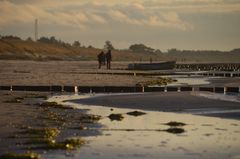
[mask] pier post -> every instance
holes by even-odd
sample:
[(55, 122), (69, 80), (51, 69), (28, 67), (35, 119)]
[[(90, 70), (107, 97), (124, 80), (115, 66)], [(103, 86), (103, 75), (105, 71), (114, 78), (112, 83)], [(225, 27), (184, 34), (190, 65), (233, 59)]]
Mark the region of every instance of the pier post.
[(224, 87), (224, 95), (226, 95), (227, 89), (227, 87)]
[(164, 92), (167, 92), (167, 86), (164, 87)]
[(136, 76), (136, 72), (134, 72), (133, 75)]
[(144, 94), (145, 91), (144, 86), (142, 86), (142, 91)]
[(61, 92), (64, 92), (64, 86), (61, 86)]
[(78, 86), (74, 86), (74, 90), (75, 94), (78, 94)]
[(12, 84), (10, 87), (10, 90), (12, 93), (13, 89)]
[(230, 73), (230, 77), (233, 77), (233, 73)]
[(178, 87), (178, 88), (177, 92), (181, 92), (181, 87)]
[(192, 89), (193, 93), (195, 90), (195, 88), (193, 86)]

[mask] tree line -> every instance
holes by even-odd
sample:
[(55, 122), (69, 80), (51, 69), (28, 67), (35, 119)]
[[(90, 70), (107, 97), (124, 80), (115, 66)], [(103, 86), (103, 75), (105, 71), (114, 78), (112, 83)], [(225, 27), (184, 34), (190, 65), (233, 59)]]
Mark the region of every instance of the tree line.
[[(96, 48), (90, 45), (88, 46), (87, 47), (83, 45), (78, 41), (77, 40), (75, 41), (71, 44), (67, 42), (65, 42), (59, 39), (58, 41), (55, 36), (47, 37), (43, 37), (45, 36), (38, 38), (37, 42), (59, 45), (65, 47), (70, 47), (81, 48), (79, 47), (86, 48)], [(194, 54), (209, 53), (228, 53), (226, 52), (235, 53), (240, 53), (240, 48), (237, 48), (230, 51), (226, 51), (210, 50), (181, 50), (174, 48), (170, 49), (165, 53), (171, 54), (169, 55), (184, 54), (189, 54), (196, 53)], [(159, 49), (154, 49), (150, 47), (140, 43), (140, 44), (131, 44), (127, 50), (135, 53), (144, 53), (155, 54), (159, 54), (164, 53)], [(3, 40), (24, 40), (19, 37), (11, 35), (3, 36), (0, 35), (0, 39)], [(107, 40), (104, 45), (104, 49), (109, 50), (116, 50), (111, 41)], [(31, 37), (29, 37), (25, 40), (34, 42), (33, 41)]]

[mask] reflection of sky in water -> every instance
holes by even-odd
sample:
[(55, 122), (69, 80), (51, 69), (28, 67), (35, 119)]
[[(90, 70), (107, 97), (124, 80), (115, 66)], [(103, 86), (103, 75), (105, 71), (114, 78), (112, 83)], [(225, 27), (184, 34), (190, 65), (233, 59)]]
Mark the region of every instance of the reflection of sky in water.
[[(76, 107), (90, 109), (89, 113), (100, 115), (105, 117), (99, 122), (106, 126), (102, 129), (138, 129), (138, 131), (109, 131), (103, 130), (103, 134), (100, 136), (88, 137), (84, 138), (90, 142), (75, 152), (73, 158), (94, 158), (103, 159), (110, 158), (108, 159), (119, 158), (185, 158), (214, 158), (218, 159), (235, 158), (240, 158), (240, 121), (236, 120), (220, 119), (220, 118), (196, 116), (187, 114), (166, 113), (162, 112), (145, 111), (146, 115), (136, 117), (127, 115), (126, 113), (134, 110), (130, 109), (121, 109), (113, 108), (113, 112), (109, 107), (91, 106), (85, 106), (77, 104), (73, 104)], [(177, 121), (186, 123), (187, 125), (183, 127), (186, 132), (178, 135), (160, 131), (140, 131), (143, 129), (149, 129), (153, 130), (158, 129), (166, 129), (170, 127), (162, 124), (170, 121)], [(106, 117), (112, 113), (123, 113), (124, 117), (123, 121), (111, 121)], [(76, 96), (63, 96), (60, 98), (53, 98), (50, 100), (61, 100), (83, 98), (83, 96)], [(65, 156), (60, 156), (56, 158), (65, 158)], [(67, 102), (64, 104), (72, 104), (72, 103)]]

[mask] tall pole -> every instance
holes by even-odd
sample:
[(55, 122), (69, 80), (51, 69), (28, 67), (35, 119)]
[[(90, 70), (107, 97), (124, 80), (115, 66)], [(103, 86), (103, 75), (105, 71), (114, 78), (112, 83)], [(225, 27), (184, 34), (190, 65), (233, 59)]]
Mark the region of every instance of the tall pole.
[(39, 40), (38, 39), (38, 19), (35, 19), (35, 41)]

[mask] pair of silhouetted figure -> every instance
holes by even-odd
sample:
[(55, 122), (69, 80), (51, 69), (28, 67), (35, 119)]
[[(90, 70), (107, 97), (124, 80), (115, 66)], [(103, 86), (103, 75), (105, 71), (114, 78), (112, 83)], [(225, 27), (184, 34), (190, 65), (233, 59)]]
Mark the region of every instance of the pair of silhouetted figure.
[(107, 69), (111, 69), (111, 61), (112, 59), (111, 50), (108, 50), (108, 51), (105, 55), (103, 51), (102, 51), (98, 54), (98, 58), (99, 68), (98, 66), (99, 70), (103, 64), (104, 66), (106, 61), (107, 61)]

